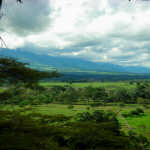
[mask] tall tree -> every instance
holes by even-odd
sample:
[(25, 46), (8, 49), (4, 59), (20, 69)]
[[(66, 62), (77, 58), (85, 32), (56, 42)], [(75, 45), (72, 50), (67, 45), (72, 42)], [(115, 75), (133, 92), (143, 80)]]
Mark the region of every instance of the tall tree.
[(28, 63), (24, 63), (17, 61), (18, 59), (10, 57), (8, 58), (7, 56), (5, 57), (2, 56), (0, 59), (0, 83), (3, 84), (7, 78), (8, 82), (16, 86), (19, 85), (19, 86), (23, 86), (27, 88), (32, 88), (36, 86), (38, 86), (39, 80), (46, 78), (59, 77), (63, 76), (64, 75), (56, 72), (58, 71), (51, 71), (53, 72), (45, 71), (40, 71), (35, 69), (31, 69), (25, 66), (30, 64)]

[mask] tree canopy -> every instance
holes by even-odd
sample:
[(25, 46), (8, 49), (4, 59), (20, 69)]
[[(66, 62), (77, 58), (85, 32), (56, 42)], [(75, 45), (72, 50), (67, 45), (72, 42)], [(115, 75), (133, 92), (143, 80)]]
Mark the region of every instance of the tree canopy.
[(17, 61), (18, 60), (17, 58), (7, 57), (8, 56), (4, 57), (2, 56), (0, 59), (0, 83), (2, 84), (6, 81), (4, 80), (8, 80), (9, 83), (14, 85), (16, 86), (18, 85), (23, 86), (27, 88), (33, 88), (34, 86), (38, 86), (39, 80), (46, 78), (59, 77), (63, 76), (64, 74), (57, 73), (57, 71), (41, 71), (34, 69), (32, 69), (25, 66), (30, 64), (29, 63), (25, 63)]

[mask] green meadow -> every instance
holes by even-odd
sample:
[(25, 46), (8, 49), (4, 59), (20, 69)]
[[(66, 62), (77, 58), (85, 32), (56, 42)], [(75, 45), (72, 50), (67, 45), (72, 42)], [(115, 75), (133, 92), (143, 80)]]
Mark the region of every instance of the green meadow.
[(44, 83), (41, 83), (39, 84), (45, 87), (49, 87), (54, 85), (57, 86), (72, 86), (74, 88), (82, 88), (90, 86), (95, 87), (105, 87), (107, 89), (115, 89), (117, 87), (123, 87), (127, 89), (131, 89), (136, 88), (136, 84), (135, 83), (133, 84), (126, 83), (116, 82), (95, 82), (79, 83), (72, 83), (71, 85), (68, 83), (63, 83), (65, 82), (60, 83), (54, 82), (48, 82)]
[[(44, 114), (53, 115), (63, 114), (67, 116), (73, 116), (75, 117), (78, 113), (82, 113), (87, 111), (91, 113), (93, 112), (92, 108), (89, 109), (91, 110), (87, 110), (86, 107), (90, 105), (74, 105), (74, 106), (73, 110), (67, 109), (68, 105), (60, 104), (48, 104), (46, 108), (46, 105), (42, 104), (43, 105), (38, 105), (34, 106), (35, 110), (34, 111), (38, 113)], [(137, 135), (142, 134), (149, 139), (150, 139), (150, 110), (147, 110), (145, 114), (144, 112), (144, 115), (141, 115), (133, 117), (129, 117), (125, 118), (126, 120), (129, 124), (133, 130), (133, 131), (137, 133)], [(139, 105), (137, 104), (126, 104), (124, 108), (119, 109), (121, 113), (128, 112), (131, 110), (133, 110), (137, 107), (139, 107)], [(127, 134), (129, 130), (126, 125), (124, 121), (118, 113), (117, 117), (121, 126), (121, 131), (123, 131)], [(108, 106), (103, 106), (95, 107), (95, 110), (101, 110), (108, 111), (114, 107), (115, 106), (110, 106), (112, 105), (108, 103)], [(15, 110), (13, 109), (18, 110), (23, 109), (18, 106), (15, 106), (14, 109), (12, 108), (13, 107), (8, 105), (4, 107), (6, 108), (4, 109)], [(137, 127), (140, 125), (142, 124), (146, 125), (146, 129), (141, 128)], [(26, 107), (28, 107), (27, 105)], [(27, 113), (29, 113), (28, 111)]]

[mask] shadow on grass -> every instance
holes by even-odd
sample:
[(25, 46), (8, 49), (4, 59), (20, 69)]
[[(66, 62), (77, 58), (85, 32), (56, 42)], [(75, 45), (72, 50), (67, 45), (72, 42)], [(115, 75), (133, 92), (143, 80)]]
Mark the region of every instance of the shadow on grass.
[(139, 114), (141, 115), (130, 116), (132, 117), (127, 117), (124, 119), (132, 120), (134, 118), (143, 118), (145, 116), (149, 116), (145, 114)]
[(136, 115), (133, 117), (139, 118), (143, 118), (143, 116), (149, 116), (145, 114), (139, 114), (141, 115)]

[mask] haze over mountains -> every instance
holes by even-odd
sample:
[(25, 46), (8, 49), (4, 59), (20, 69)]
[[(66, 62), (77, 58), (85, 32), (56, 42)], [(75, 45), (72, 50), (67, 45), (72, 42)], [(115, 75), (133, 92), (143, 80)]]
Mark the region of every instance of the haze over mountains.
[(113, 72), (132, 73), (150, 73), (150, 68), (148, 68), (140, 66), (132, 66), (124, 67), (119, 65), (115, 65), (110, 63), (98, 62), (93, 62), (85, 60), (72, 58), (57, 57), (53, 57), (48, 55), (41, 55), (28, 52), (23, 52), (19, 50), (13, 50), (4, 49), (0, 50), (0, 55), (17, 58), (19, 58), (19, 61), (24, 62), (28, 62), (30, 63), (30, 67), (37, 69), (44, 70), (52, 70), (67, 71), (71, 72), (82, 71), (100, 71)]

